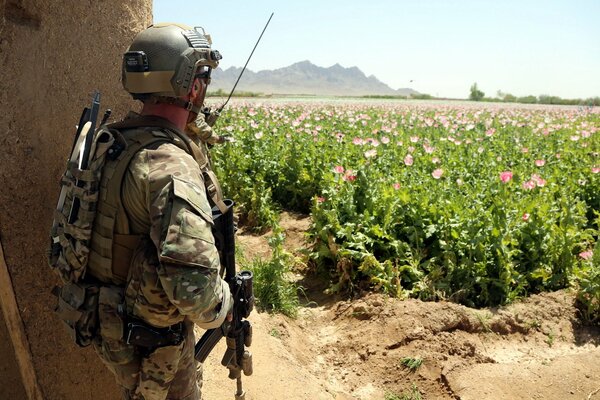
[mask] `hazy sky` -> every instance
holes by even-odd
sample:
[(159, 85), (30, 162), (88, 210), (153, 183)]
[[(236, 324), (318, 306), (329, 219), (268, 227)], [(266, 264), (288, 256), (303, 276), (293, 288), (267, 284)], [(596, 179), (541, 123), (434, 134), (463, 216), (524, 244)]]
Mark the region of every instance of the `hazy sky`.
[(423, 0), (419, 1), (393, 0), (302, 0), (234, 0), (212, 1), (154, 0), (154, 22), (170, 21), (203, 26), (213, 39), (213, 46), (224, 55), (220, 67), (243, 66), (271, 12), (275, 14), (248, 66), (253, 71), (281, 68), (298, 61), (309, 60), (318, 66), (327, 67), (337, 63), (345, 67), (357, 66), (367, 75), (373, 75), (393, 88), (407, 87), (436, 96), (464, 98), (468, 96), (470, 85), (475, 81), (488, 96), (495, 96), (498, 89), (518, 96), (548, 94), (569, 98), (600, 96), (600, 0), (495, 0)]

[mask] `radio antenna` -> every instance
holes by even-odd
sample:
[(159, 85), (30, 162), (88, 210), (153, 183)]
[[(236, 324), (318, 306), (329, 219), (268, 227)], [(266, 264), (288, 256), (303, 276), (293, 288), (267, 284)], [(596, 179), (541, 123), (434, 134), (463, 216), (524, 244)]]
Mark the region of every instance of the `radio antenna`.
[(225, 102), (218, 110), (219, 114), (221, 112), (232, 96), (245, 70), (249, 62), (252, 57), (254, 52), (258, 45), (272, 18), (274, 14), (274, 12), (272, 12), (258, 39), (244, 66), (233, 87), (233, 88), (230, 93), (229, 96)]

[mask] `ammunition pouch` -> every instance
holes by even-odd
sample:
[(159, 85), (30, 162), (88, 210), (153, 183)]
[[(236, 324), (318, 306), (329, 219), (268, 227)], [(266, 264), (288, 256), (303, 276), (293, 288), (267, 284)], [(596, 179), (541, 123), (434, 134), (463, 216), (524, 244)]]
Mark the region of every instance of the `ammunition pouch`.
[(124, 289), (117, 286), (104, 286), (100, 288), (98, 305), (99, 323), (99, 333), (103, 340), (109, 339), (115, 341), (122, 341), (124, 336), (125, 328), (124, 295)]
[(58, 297), (58, 302), (55, 311), (59, 318), (65, 325), (71, 337), (76, 344), (81, 347), (89, 346), (96, 335), (98, 327), (98, 303), (100, 287), (94, 284), (78, 283), (68, 283), (61, 287), (55, 287), (53, 293)]

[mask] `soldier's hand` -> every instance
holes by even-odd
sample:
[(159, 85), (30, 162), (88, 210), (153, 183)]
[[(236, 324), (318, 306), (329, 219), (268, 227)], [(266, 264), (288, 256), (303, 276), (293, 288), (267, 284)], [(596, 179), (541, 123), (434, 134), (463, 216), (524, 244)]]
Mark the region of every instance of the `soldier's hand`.
[(218, 135), (216, 143), (217, 143), (221, 144), (227, 142), (233, 142), (234, 140), (234, 139), (231, 135), (227, 134), (225, 135)]

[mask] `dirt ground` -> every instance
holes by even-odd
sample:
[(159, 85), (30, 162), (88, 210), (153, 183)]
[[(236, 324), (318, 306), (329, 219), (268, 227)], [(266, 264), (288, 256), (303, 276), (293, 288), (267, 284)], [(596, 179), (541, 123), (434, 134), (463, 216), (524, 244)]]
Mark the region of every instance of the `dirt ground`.
[[(352, 301), (335, 299), (322, 294), (322, 286), (307, 287), (308, 280), (304, 279), (308, 305), (303, 306), (297, 319), (257, 312), (250, 317), (254, 327), (253, 355), (254, 375), (243, 378), (248, 399), (334, 399), (339, 400), (364, 399), (444, 399), (600, 399), (600, 333), (598, 329), (582, 326), (577, 318), (573, 294), (566, 290), (536, 295), (504, 308), (478, 310), (451, 303), (393, 299), (383, 295), (371, 294)], [(227, 370), (219, 364), (224, 348), (223, 344), (213, 352), (205, 368), (204, 399), (213, 400), (233, 399), (235, 382), (227, 379)], [(308, 227), (309, 219), (283, 214), (282, 223), (287, 233), (286, 248), (295, 252), (303, 246), (303, 233)], [(264, 238), (242, 234), (237, 237), (247, 256), (267, 256), (269, 252)], [(412, 370), (402, 364), (403, 359), (421, 360), (421, 366)]]

